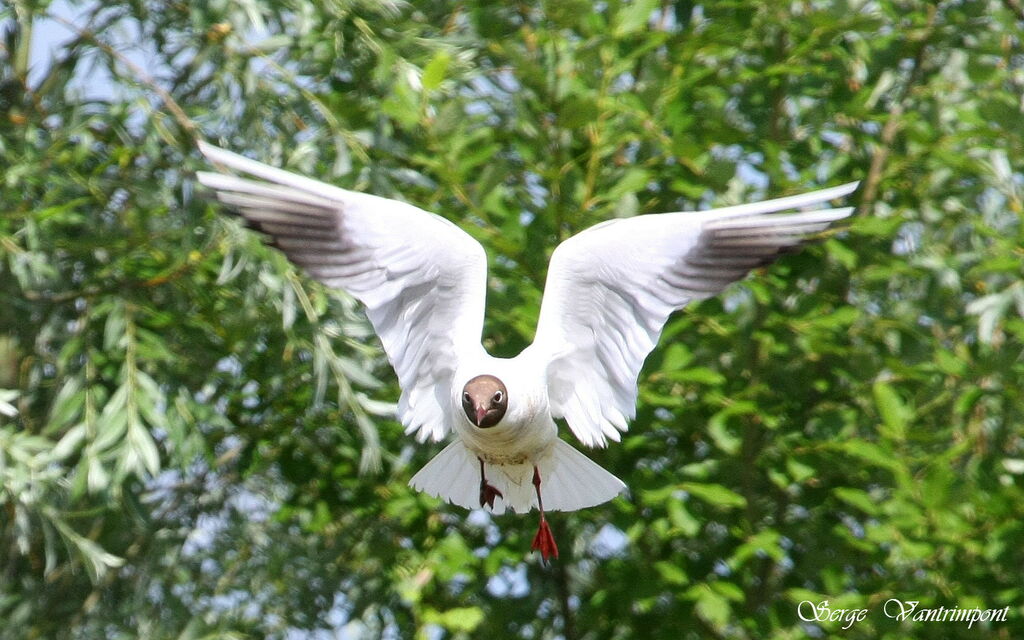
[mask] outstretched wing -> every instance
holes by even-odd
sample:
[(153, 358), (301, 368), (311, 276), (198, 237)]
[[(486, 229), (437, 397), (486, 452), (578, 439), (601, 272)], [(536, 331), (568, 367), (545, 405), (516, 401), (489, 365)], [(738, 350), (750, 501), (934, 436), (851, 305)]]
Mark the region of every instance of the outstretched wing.
[(221, 173), (199, 172), (199, 183), (215, 191), (216, 197), (239, 213), (249, 225), (262, 232), (293, 262), (325, 285), (346, 290), (361, 301), (399, 379), (402, 390), (398, 414), (408, 433), (416, 433), (418, 440), (441, 439), (448, 430), (448, 392), (458, 360), (482, 352), (481, 340), (486, 284), (486, 258), (481, 245), (449, 221), (405, 203), (342, 189), (266, 165), (201, 142), (199, 148), (210, 162), (259, 179), (251, 180)]
[[(533, 347), (548, 363), (548, 392), (553, 415), (565, 418), (578, 439), (587, 446), (604, 446), (609, 438), (617, 442), (635, 413), (638, 374), (645, 358), (651, 352), (670, 313), (692, 301), (711, 297), (758, 266), (765, 265), (815, 232), (852, 213), (852, 208), (821, 208), (827, 201), (851, 194), (858, 182), (792, 197), (706, 211), (647, 215), (602, 223), (563, 242), (552, 255)], [(817, 210), (785, 214), (779, 212), (817, 206)]]

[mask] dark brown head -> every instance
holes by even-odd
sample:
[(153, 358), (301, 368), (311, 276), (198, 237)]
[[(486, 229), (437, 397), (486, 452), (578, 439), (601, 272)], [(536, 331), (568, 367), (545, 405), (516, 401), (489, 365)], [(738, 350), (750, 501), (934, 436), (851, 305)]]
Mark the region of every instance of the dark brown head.
[(488, 428), (497, 425), (505, 414), (507, 409), (508, 395), (505, 385), (496, 377), (489, 375), (481, 375), (471, 379), (463, 388), (462, 397), (462, 406), (470, 422), (480, 428)]

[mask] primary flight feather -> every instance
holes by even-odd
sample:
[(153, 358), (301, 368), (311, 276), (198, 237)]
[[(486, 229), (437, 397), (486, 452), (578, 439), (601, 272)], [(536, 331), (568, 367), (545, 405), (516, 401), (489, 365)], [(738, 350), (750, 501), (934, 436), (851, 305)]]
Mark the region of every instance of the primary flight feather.
[(638, 374), (670, 314), (692, 301), (709, 297), (852, 212), (853, 208), (830, 208), (827, 203), (852, 193), (858, 182), (768, 201), (704, 211), (645, 215), (598, 224), (561, 243), (552, 254), (534, 343), (513, 359), (493, 358), (481, 346), (486, 284), (486, 256), (480, 244), (448, 220), (405, 203), (340, 188), (281, 170), (202, 142), (199, 150), (213, 163), (256, 179), (204, 171), (197, 179), (314, 278), (360, 299), (402, 386), (397, 415), (408, 432), (421, 441), (453, 437), (450, 443), (409, 481), (413, 487), (467, 508), (488, 506), (493, 512), (540, 510), (540, 524), (532, 546), (546, 558), (558, 553), (544, 510), (574, 510), (606, 502), (626, 489), (623, 483), (558, 437), (555, 418), (564, 418), (579, 442), (592, 447), (619, 440), (635, 413)]

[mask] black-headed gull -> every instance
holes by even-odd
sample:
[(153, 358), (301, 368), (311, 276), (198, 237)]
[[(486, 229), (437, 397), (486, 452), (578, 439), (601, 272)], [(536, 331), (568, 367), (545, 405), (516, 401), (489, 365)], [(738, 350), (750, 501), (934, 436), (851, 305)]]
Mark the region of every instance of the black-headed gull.
[(625, 484), (559, 438), (555, 418), (563, 418), (582, 444), (592, 447), (618, 440), (635, 412), (638, 373), (670, 314), (691, 301), (706, 298), (852, 212), (853, 208), (828, 208), (828, 201), (851, 194), (857, 183), (762, 202), (702, 211), (645, 215), (601, 223), (563, 242), (552, 254), (534, 343), (513, 359), (493, 358), (481, 346), (486, 284), (486, 258), (482, 246), (450, 221), (405, 203), (340, 188), (278, 169), (201, 142), (200, 151), (213, 163), (258, 179), (253, 180), (220, 173), (200, 172), (197, 179), (316, 280), (347, 291), (363, 303), (401, 384), (398, 419), (420, 442), (455, 434), (451, 442), (410, 480), (412, 487), (469, 509), (486, 506), (494, 512), (539, 510), (540, 524), (532, 545), (546, 559), (559, 553), (545, 517), (545, 510), (575, 510), (603, 503), (626, 490)]

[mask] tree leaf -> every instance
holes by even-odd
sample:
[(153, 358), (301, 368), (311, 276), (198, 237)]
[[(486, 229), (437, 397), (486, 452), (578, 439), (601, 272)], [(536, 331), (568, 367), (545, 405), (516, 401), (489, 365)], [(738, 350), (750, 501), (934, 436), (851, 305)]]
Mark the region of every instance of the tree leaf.
[(422, 76), (422, 82), (424, 89), (430, 91), (438, 88), (443, 80), (451, 61), (451, 56), (447, 51), (441, 50), (436, 53), (424, 68)]
[(746, 507), (746, 499), (742, 496), (727, 488), (721, 485), (712, 483), (703, 483), (687, 482), (681, 484), (680, 488), (698, 498), (715, 506), (726, 508)]
[(624, 4), (622, 9), (616, 15), (614, 31), (614, 35), (620, 38), (638, 33), (646, 27), (654, 10), (659, 4), (657, 0), (634, 0), (636, 1)]
[(913, 413), (901, 399), (892, 386), (882, 381), (876, 381), (873, 386), (873, 390), (876, 406), (882, 419), (882, 430), (884, 435), (898, 442), (905, 440), (907, 432), (907, 428)]

